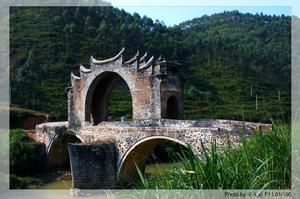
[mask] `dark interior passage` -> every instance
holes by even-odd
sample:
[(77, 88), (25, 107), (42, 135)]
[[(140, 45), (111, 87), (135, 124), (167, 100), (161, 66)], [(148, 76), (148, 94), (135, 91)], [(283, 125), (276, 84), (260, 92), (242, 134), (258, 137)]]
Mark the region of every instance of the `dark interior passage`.
[(48, 162), (49, 166), (53, 168), (70, 169), (70, 163), (68, 149), (68, 144), (71, 143), (81, 143), (80, 138), (79, 140), (76, 136), (69, 134), (64, 134), (66, 135), (61, 135), (56, 138), (53, 142), (50, 149), (48, 156)]
[(167, 101), (167, 119), (179, 119), (180, 115), (179, 117), (179, 102), (177, 98), (178, 97), (172, 96), (170, 96)]
[(138, 168), (143, 174), (147, 165), (176, 162), (180, 161), (179, 153), (180, 154), (187, 152), (187, 147), (174, 141), (168, 139), (160, 138), (154, 138), (145, 141), (141, 143), (132, 149), (127, 156), (122, 165), (120, 169), (119, 177), (119, 181), (123, 183), (131, 183), (139, 179)]

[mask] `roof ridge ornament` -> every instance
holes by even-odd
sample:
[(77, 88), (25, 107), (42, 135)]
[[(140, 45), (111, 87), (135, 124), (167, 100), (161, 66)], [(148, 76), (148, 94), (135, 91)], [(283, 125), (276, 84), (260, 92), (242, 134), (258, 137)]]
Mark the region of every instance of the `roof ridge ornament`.
[(145, 62), (146, 58), (148, 54), (146, 51), (145, 54), (140, 58), (139, 62), (142, 63), (140, 62)]
[(80, 67), (80, 72), (85, 73), (90, 73), (91, 71), (92, 70), (85, 67), (81, 64)]
[(137, 69), (139, 72), (147, 69), (151, 66), (152, 66), (152, 63), (154, 59), (154, 56), (152, 56), (148, 61), (148, 62), (141, 66)]
[(111, 58), (104, 60), (99, 60), (95, 59), (92, 55), (90, 59), (91, 64), (100, 65), (110, 63), (115, 61), (121, 58), (123, 53), (124, 53), (125, 49), (125, 47), (123, 47), (121, 51), (115, 56)]
[(72, 87), (76, 85), (78, 85), (81, 80), (81, 78), (77, 76), (76, 76), (72, 71), (70, 77), (71, 75), (71, 85)]
[(74, 80), (81, 80), (81, 78), (77, 76), (72, 72), (71, 73), (71, 79)]
[(133, 63), (138, 59), (139, 55), (139, 51), (137, 51), (137, 52), (134, 56), (134, 57), (124, 63), (127, 65), (131, 65)]
[(159, 55), (158, 59), (156, 60), (155, 64), (158, 64), (163, 60), (162, 55)]

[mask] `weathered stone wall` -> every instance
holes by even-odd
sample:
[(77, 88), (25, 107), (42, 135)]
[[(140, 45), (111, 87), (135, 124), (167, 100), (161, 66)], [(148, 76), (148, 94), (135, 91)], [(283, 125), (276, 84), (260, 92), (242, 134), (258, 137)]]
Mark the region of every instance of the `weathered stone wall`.
[[(165, 68), (166, 66), (168, 73), (162, 80), (161, 91), (161, 118), (176, 119), (182, 119), (183, 117), (183, 92), (182, 94), (183, 88), (183, 83), (184, 81), (181, 76), (178, 75), (178, 67), (181, 65), (170, 62), (163, 62)], [(170, 103), (170, 99), (171, 101), (175, 100), (174, 103)]]
[(114, 144), (69, 144), (69, 150), (71, 165), (72, 176), (73, 184), (73, 188), (84, 189), (103, 189), (112, 188), (116, 180), (117, 175), (116, 168), (116, 152)]

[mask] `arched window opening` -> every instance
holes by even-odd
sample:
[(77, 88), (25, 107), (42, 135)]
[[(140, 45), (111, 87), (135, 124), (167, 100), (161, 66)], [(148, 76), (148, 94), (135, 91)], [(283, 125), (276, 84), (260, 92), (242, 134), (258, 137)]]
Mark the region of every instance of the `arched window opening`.
[(121, 76), (114, 72), (105, 72), (101, 74), (93, 81), (87, 94), (86, 107), (86, 121), (89, 121), (91, 124), (96, 125), (103, 121), (124, 121), (132, 119), (132, 100), (130, 91), (126, 82)]
[(167, 119), (179, 119), (179, 102), (177, 98), (178, 97), (172, 96), (170, 96), (167, 101)]
[(108, 106), (108, 116), (107, 120), (112, 121), (127, 121), (132, 120), (132, 102), (130, 92), (128, 87), (126, 83), (123, 79), (119, 79), (113, 89), (110, 96), (109, 95)]

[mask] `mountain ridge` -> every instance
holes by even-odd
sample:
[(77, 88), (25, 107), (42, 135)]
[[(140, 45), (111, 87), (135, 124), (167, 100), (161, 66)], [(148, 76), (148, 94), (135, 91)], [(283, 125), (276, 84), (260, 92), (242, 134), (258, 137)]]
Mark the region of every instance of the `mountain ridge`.
[(98, 59), (105, 59), (114, 56), (122, 47), (126, 47), (125, 59), (130, 58), (138, 49), (142, 53), (147, 51), (157, 57), (161, 54), (169, 60), (176, 60), (183, 64), (180, 72), (187, 80), (185, 87), (185, 119), (216, 118), (235, 119), (257, 121), (269, 121), (271, 117), (281, 116), (286, 119), (290, 120), (291, 73), (290, 50), (291, 20), (290, 16), (279, 16), (243, 14), (236, 11), (219, 13), (190, 20), (171, 27), (167, 27), (159, 21), (154, 21), (147, 17), (141, 17), (137, 14), (132, 15), (124, 11), (111, 7), (13, 7), (10, 12), (10, 57), (11, 101), (25, 108), (29, 108), (46, 112), (55, 117), (65, 117), (67, 113), (67, 97), (64, 89), (69, 85), (69, 72), (78, 72), (79, 64), (86, 65), (91, 55)]

